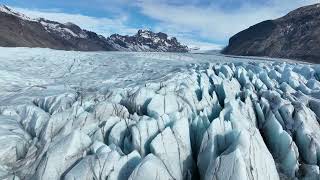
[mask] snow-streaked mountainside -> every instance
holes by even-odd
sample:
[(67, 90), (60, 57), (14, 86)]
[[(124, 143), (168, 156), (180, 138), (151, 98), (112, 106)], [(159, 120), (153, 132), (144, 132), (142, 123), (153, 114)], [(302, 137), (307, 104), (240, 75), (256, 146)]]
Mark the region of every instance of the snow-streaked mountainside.
[(74, 24), (70, 23), (63, 24), (57, 22), (44, 19), (43, 18), (35, 19), (30, 18), (23, 14), (17, 12), (5, 6), (0, 6), (0, 46), (5, 47), (39, 47), (57, 49), (70, 50), (93, 51), (106, 51), (115, 50), (113, 47), (109, 45), (106, 39), (102, 36), (96, 34), (96, 33), (81, 29), (81, 28)]
[(78, 26), (72, 23), (61, 23), (49, 20), (43, 18), (35, 19), (30, 18), (23, 14), (15, 11), (6, 6), (0, 6), (0, 46), (5, 47), (38, 47), (55, 49), (66, 50), (91, 51), (144, 51), (167, 52), (188, 52), (188, 47), (180, 44), (176, 38), (168, 38), (167, 34), (159, 32), (160, 33), (155, 33), (145, 30), (139, 30), (137, 34), (133, 36), (123, 36), (115, 34), (107, 38), (90, 31), (82, 29)]
[(273, 59), (269, 60), (212, 55), (168, 53), (70, 52), (41, 49), (17, 48), (0, 48), (0, 104), (0, 179), (68, 179), (115, 179), (119, 180), (190, 179), (268, 180), (287, 179), (319, 179), (320, 149), (320, 128), (319, 124), (320, 108), (320, 66), (311, 64), (299, 64), (295, 62)]

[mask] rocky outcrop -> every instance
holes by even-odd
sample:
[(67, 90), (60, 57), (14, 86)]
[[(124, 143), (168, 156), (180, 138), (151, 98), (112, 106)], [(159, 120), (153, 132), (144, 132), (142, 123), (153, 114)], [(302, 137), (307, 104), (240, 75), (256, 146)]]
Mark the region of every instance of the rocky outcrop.
[(255, 25), (237, 34), (230, 38), (228, 46), (222, 51), (224, 54), (248, 56), (264, 56), (286, 58), (295, 59), (317, 63), (320, 63), (320, 4), (316, 4), (309, 6), (303, 7), (293, 11), (281, 18), (274, 20), (268, 20)]

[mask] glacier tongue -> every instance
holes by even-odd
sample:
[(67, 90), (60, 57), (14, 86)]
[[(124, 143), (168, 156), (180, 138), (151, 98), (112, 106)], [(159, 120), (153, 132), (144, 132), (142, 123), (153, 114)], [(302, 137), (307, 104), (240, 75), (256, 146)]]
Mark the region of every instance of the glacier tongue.
[(320, 68), (316, 65), (257, 61), (255, 62), (205, 63), (189, 65), (186, 72), (178, 72), (165, 79), (154, 80), (143, 85), (95, 92), (91, 94), (80, 91), (64, 93), (35, 98), (32, 103), (17, 105), (0, 106), (0, 146), (0, 179), (115, 179), (119, 180), (166, 179), (231, 179), (266, 180), (289, 179), (320, 179), (320, 149), (320, 84), (319, 80)]

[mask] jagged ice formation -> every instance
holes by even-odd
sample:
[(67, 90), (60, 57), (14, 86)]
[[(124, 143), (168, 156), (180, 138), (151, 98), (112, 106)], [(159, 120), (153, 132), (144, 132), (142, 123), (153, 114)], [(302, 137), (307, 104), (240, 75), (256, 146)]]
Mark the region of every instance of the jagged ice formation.
[(170, 78), (160, 82), (149, 82), (144, 85), (127, 88), (117, 88), (102, 94), (88, 94), (83, 96), (78, 92), (35, 98), (32, 104), (0, 106), (0, 179), (113, 179), (117, 180), (164, 179), (197, 179), (210, 180), (228, 179), (232, 180), (243, 179), (253, 180), (302, 179), (320, 179), (320, 128), (319, 124), (320, 108), (320, 85), (319, 81), (320, 67), (316, 65), (266, 61), (253, 61), (251, 62), (204, 63), (189, 65), (186, 72), (177, 72)]

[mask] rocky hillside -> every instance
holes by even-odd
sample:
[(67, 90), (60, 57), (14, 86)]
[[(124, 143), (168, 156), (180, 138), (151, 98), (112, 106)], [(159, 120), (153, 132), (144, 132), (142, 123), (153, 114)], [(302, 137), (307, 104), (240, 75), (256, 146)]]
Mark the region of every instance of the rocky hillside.
[(154, 33), (150, 31), (144, 31), (140, 30), (135, 36), (127, 36), (113, 35), (110, 37), (106, 38), (93, 32), (82, 29), (78, 26), (72, 23), (63, 24), (58, 22), (47, 20), (42, 18), (38, 19), (32, 19), (5, 6), (0, 6), (0, 46), (5, 47), (38, 47), (65, 50), (90, 51), (146, 51), (169, 52), (187, 52), (188, 48), (179, 43), (176, 38), (170, 38), (169, 40), (167, 35), (163, 33)]
[(169, 52), (188, 52), (188, 47), (180, 44), (175, 37), (169, 38), (167, 34), (161, 32), (157, 33), (147, 30), (139, 30), (138, 33), (133, 36), (124, 36), (116, 34), (111, 35), (108, 39), (108, 40), (112, 46), (119, 50), (140, 51), (153, 51), (164, 52), (162, 51)]
[(71, 23), (63, 24), (56, 22), (43, 19), (32, 19), (22, 14), (15, 12), (7, 7), (3, 5), (0, 9), (0, 46), (9, 47), (37, 47), (57, 49), (68, 50), (92, 51), (97, 50), (114, 50), (114, 48), (109, 45), (104, 37), (100, 36), (93, 32), (83, 30), (79, 27)]
[(251, 56), (264, 56), (297, 59), (316, 63), (320, 63), (320, 4), (317, 4), (309, 6), (303, 7), (293, 11), (281, 18), (274, 20), (265, 21), (255, 25), (237, 34), (230, 38), (228, 46), (223, 51), (224, 54)]

